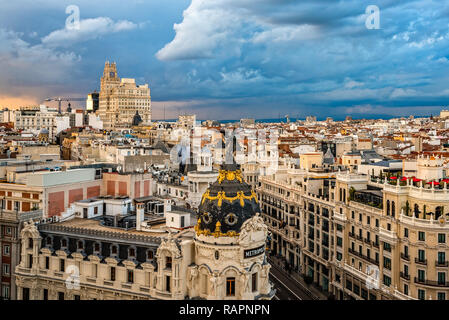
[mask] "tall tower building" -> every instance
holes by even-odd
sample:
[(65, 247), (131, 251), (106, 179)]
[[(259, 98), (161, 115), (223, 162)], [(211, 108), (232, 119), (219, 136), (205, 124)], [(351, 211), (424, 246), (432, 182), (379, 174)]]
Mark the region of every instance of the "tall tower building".
[(103, 75), (101, 78), (101, 88), (99, 98), (99, 108), (98, 113), (104, 125), (104, 129), (111, 129), (117, 126), (128, 126), (132, 125), (133, 119), (137, 112), (141, 117), (143, 125), (151, 123), (151, 100), (150, 91), (148, 84), (142, 85), (136, 85), (135, 79), (127, 78), (120, 79), (117, 72), (116, 63), (111, 63), (107, 61), (104, 68)]

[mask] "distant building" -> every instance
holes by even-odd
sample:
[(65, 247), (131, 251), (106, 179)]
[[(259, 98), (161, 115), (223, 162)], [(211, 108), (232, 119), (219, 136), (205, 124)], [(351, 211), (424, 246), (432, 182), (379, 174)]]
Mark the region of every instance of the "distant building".
[(151, 104), (150, 89), (147, 84), (143, 85), (136, 85), (135, 79), (127, 78), (120, 79), (117, 73), (116, 64), (112, 63), (106, 62), (103, 74), (101, 78), (101, 88), (99, 96), (99, 108), (98, 113), (103, 123), (104, 128), (109, 129), (116, 127), (118, 125), (131, 125), (134, 117), (137, 111), (141, 117), (144, 125), (151, 123)]
[(86, 101), (86, 110), (89, 112), (96, 112), (99, 108), (99, 93), (95, 92), (88, 94)]

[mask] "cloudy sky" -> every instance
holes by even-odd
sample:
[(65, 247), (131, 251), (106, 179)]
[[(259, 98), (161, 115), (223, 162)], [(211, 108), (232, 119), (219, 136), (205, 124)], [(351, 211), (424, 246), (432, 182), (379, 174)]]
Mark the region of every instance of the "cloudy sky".
[[(165, 106), (167, 119), (181, 113), (196, 113), (199, 119), (237, 119), (242, 117), (271, 118), (315, 115), (319, 118), (330, 116), (340, 119), (349, 114), (356, 118), (371, 118), (391, 116), (436, 114), (449, 103), (449, 0), (296, 0), (84, 0), (80, 1), (50, 0), (0, 0), (0, 106), (9, 107), (41, 103), (45, 97), (65, 96), (80, 97), (98, 88), (105, 60), (117, 61), (119, 77), (135, 77), (138, 83), (150, 83), (154, 119), (162, 119)], [(380, 29), (368, 29), (366, 7), (375, 4), (380, 10)], [(80, 15), (79, 28), (66, 27), (66, 21), (71, 15), (65, 12), (69, 5), (78, 6)]]

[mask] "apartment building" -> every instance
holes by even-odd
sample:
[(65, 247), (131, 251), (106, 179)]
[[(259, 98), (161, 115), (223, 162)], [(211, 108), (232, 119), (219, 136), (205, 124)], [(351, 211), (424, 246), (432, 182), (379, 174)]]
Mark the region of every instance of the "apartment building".
[(299, 169), (285, 169), (272, 176), (261, 177), (258, 192), (264, 219), (272, 233), (271, 250), (273, 254), (282, 256), (291, 269), (309, 278), (325, 292), (339, 299), (375, 300), (406, 299), (447, 300), (449, 295), (448, 268), (448, 244), (449, 220), (446, 214), (449, 195), (446, 179), (433, 179), (441, 176), (435, 172), (443, 169), (442, 162), (432, 157), (418, 159), (417, 177), (398, 177), (372, 176), (354, 173), (349, 170), (326, 172), (324, 167), (306, 171)]

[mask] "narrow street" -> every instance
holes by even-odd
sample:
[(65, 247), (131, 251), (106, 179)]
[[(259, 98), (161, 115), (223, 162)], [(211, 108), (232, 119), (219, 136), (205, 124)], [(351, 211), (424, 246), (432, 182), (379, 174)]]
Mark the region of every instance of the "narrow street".
[(317, 300), (320, 299), (310, 292), (310, 291), (307, 287), (300, 283), (295, 279), (289, 276), (284, 270), (274, 263), (270, 262), (272, 266), (270, 272), (270, 278), (274, 285), (276, 291), (275, 300)]

